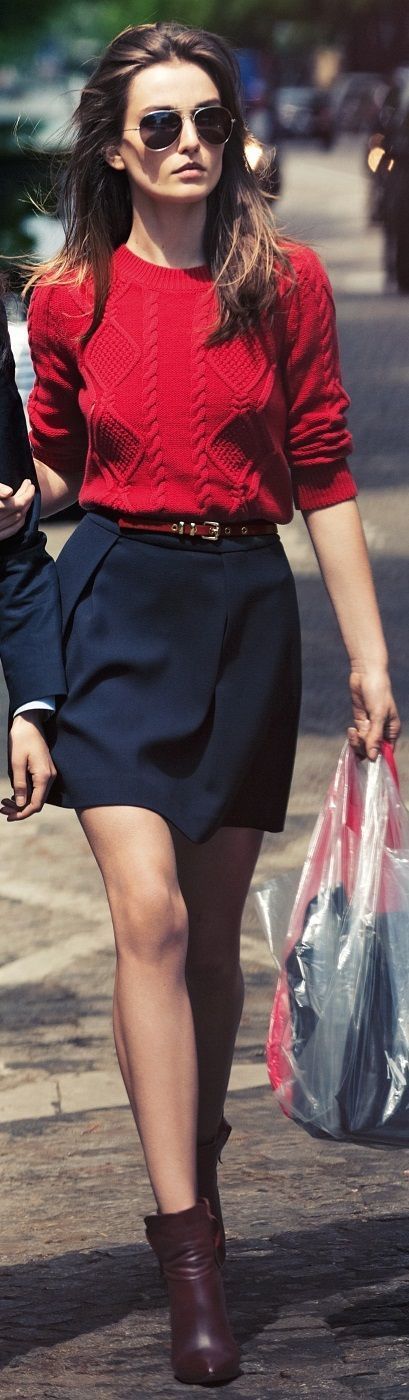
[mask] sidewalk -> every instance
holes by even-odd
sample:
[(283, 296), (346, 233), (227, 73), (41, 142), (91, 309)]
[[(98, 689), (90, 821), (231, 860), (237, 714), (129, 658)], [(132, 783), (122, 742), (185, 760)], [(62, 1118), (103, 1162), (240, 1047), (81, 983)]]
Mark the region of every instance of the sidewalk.
[[(144, 1241), (143, 1218), (153, 1202), (112, 1048), (110, 1010), (113, 963), (112, 938), (100, 880), (74, 816), (47, 810), (39, 824), (3, 828), (3, 966), (0, 971), (2, 1073), (0, 1078), (2, 1215), (0, 1394), (6, 1400), (86, 1400), (87, 1395), (115, 1400), (140, 1400), (149, 1394), (167, 1400), (183, 1393), (169, 1371), (166, 1299), (154, 1259)], [(272, 963), (250, 900), (245, 924), (244, 955), (247, 995), (227, 1110), (234, 1129), (221, 1170), (223, 1199), (230, 1242), (226, 1283), (233, 1324), (243, 1347), (243, 1375), (228, 1387), (229, 1396), (265, 1400), (271, 1397), (367, 1396), (395, 1400), (409, 1389), (407, 1272), (409, 1261), (407, 1218), (408, 1154), (316, 1143), (282, 1117), (268, 1086), (263, 1055), (272, 991)], [(275, 864), (290, 869), (311, 825), (295, 793), (288, 833), (279, 839)], [(272, 838), (266, 841), (257, 878), (261, 884), (272, 867)]]

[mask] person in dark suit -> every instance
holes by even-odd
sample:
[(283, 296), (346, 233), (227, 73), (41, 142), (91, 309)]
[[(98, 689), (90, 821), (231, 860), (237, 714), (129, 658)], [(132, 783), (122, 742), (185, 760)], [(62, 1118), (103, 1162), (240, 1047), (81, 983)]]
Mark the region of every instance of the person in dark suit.
[[(38, 529), (41, 498), (28, 439), (23, 407), (15, 382), (15, 368), (9, 338), (5, 308), (0, 296), (0, 655), (10, 699), (11, 722), (9, 744), (10, 771), (14, 797), (3, 801), (3, 810), (8, 820), (21, 820), (40, 810), (55, 775), (55, 770), (42, 729), (42, 719), (55, 708), (55, 697), (65, 693), (65, 677), (62, 657), (59, 588), (54, 562), (45, 550), (46, 537)], [(10, 524), (6, 506), (13, 500), (14, 521)]]

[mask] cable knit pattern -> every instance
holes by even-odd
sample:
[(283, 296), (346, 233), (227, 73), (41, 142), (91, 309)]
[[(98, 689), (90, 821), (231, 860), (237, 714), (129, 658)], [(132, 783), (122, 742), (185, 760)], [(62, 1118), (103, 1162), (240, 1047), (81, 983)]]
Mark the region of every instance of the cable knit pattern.
[(215, 291), (207, 268), (175, 269), (148, 264), (122, 245), (113, 256), (112, 284), (101, 325), (85, 348), (80, 343), (90, 312), (92, 289), (89, 281), (77, 287), (74, 282), (49, 286), (42, 281), (33, 294), (29, 315), (29, 336), (36, 380), (29, 402), (33, 455), (65, 474), (83, 469), (80, 503), (86, 508), (100, 505), (124, 513), (149, 514), (164, 518), (268, 518), (283, 522), (290, 520), (294, 505), (306, 510), (332, 504), (357, 494), (345, 457), (352, 447), (345, 416), (349, 401), (341, 382), (333, 300), (328, 278), (316, 254), (296, 244), (289, 249), (294, 275), (279, 274), (273, 322), (216, 347), (205, 343), (216, 312)]
[(199, 514), (205, 514), (211, 507), (211, 494), (209, 488), (206, 428), (206, 354), (205, 343), (208, 332), (209, 317), (205, 314), (209, 307), (201, 300), (197, 309), (198, 313), (192, 323), (191, 358), (192, 367), (191, 378), (191, 424), (192, 464), (197, 480), (197, 490)]
[(88, 356), (88, 362), (97, 381), (106, 392), (111, 392), (121, 379), (128, 376), (141, 358), (141, 349), (126, 333), (122, 327), (117, 325), (113, 315), (110, 322), (110, 332), (109, 343), (101, 329), (96, 332), (92, 339)]
[(160, 513), (163, 508), (165, 500), (165, 478), (163, 453), (158, 424), (158, 347), (159, 325), (158, 298), (150, 292), (146, 295), (144, 310), (144, 342), (142, 419), (145, 436), (147, 461), (147, 465), (151, 480), (151, 499), (147, 509), (153, 513)]

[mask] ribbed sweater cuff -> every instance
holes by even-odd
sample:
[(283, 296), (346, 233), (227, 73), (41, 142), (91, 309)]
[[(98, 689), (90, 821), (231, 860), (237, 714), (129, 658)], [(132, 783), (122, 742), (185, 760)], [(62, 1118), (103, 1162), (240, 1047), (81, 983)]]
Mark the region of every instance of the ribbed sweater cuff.
[(326, 465), (318, 465), (311, 468), (293, 468), (291, 473), (295, 508), (302, 510), (317, 509), (336, 504), (348, 499), (354, 498), (358, 492), (358, 488), (346, 461), (342, 460), (332, 466)]

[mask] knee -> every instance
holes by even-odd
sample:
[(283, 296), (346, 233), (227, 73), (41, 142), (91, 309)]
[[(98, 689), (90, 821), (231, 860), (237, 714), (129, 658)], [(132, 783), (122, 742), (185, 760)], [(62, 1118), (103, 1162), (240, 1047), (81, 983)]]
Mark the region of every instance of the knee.
[(179, 889), (159, 881), (145, 884), (136, 889), (118, 892), (110, 900), (118, 958), (133, 958), (149, 964), (170, 961), (185, 966), (188, 937), (188, 924), (186, 907)]
[(213, 928), (211, 937), (202, 936), (198, 943), (190, 933), (187, 953), (186, 966), (186, 977), (191, 980), (223, 988), (227, 995), (229, 988), (234, 989), (238, 983), (242, 986), (242, 976), (240, 964), (240, 930), (232, 930), (229, 935), (225, 928), (220, 933), (220, 938), (215, 937)]

